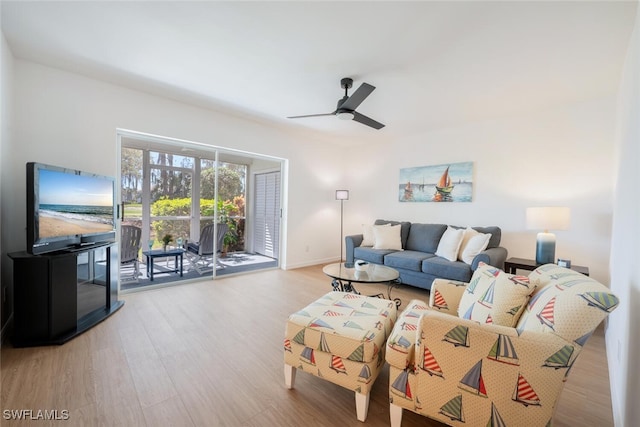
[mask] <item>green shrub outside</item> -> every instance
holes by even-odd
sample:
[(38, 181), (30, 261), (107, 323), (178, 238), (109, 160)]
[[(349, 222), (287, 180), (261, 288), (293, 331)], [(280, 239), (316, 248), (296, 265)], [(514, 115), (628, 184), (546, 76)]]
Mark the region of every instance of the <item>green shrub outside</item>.
[[(156, 220), (152, 223), (155, 234), (154, 240), (161, 241), (164, 236), (168, 234), (173, 237), (172, 245), (176, 243), (175, 240), (179, 238), (186, 239), (190, 236), (191, 198), (183, 198), (169, 199), (163, 198), (151, 204), (151, 216), (178, 216), (187, 217), (183, 220), (179, 219), (175, 220)], [(239, 210), (237, 206), (231, 201), (218, 201), (218, 210), (219, 220), (227, 222), (229, 215), (237, 214)], [(215, 199), (200, 199), (200, 204), (201, 216), (205, 217), (208, 216), (213, 217), (215, 213)]]

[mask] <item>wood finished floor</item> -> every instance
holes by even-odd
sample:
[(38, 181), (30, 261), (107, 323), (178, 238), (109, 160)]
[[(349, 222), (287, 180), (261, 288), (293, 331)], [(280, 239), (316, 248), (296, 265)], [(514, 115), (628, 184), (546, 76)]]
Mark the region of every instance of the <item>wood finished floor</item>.
[[(15, 349), (6, 343), (1, 352), (1, 409), (69, 410), (69, 421), (0, 421), (1, 425), (140, 426), (361, 426), (356, 419), (354, 393), (302, 372), (298, 373), (294, 390), (286, 390), (283, 378), (283, 346), (284, 327), (287, 316), (330, 290), (329, 279), (321, 273), (321, 265), (288, 271), (274, 270), (131, 294), (124, 297), (126, 305), (112, 317), (75, 339), (61, 346)], [(555, 419), (555, 426), (613, 426), (603, 331), (599, 327), (575, 364), (562, 394)], [(386, 365), (373, 387), (366, 426), (389, 426), (388, 369)], [(403, 427), (443, 425), (405, 410)], [(428, 293), (408, 286), (392, 291), (406, 303), (412, 298), (428, 299)], [(384, 291), (386, 286), (361, 286), (363, 293)]]

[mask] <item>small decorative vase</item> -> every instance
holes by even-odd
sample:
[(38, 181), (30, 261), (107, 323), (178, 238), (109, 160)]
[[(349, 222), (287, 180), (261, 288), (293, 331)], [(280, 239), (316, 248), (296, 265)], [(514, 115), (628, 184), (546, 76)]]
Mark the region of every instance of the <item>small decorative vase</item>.
[(163, 246), (163, 251), (167, 252), (166, 251), (167, 249), (167, 245), (165, 243)]

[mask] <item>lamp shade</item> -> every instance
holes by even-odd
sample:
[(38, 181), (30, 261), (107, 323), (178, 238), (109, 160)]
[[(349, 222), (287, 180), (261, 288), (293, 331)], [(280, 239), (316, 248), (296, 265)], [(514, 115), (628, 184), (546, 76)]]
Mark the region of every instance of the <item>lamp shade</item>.
[(570, 209), (567, 207), (531, 207), (526, 209), (526, 220), (527, 228), (533, 230), (568, 230), (570, 223)]
[(336, 192), (335, 196), (336, 200), (349, 200), (349, 190), (336, 190)]

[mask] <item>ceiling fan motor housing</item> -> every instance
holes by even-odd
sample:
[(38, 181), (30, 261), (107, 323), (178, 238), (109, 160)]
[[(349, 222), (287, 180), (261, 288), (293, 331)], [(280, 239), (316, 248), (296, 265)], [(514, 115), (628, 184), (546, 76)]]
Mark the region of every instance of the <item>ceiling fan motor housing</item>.
[(353, 85), (353, 79), (349, 78), (342, 78), (341, 81), (341, 87), (344, 89), (350, 89)]

